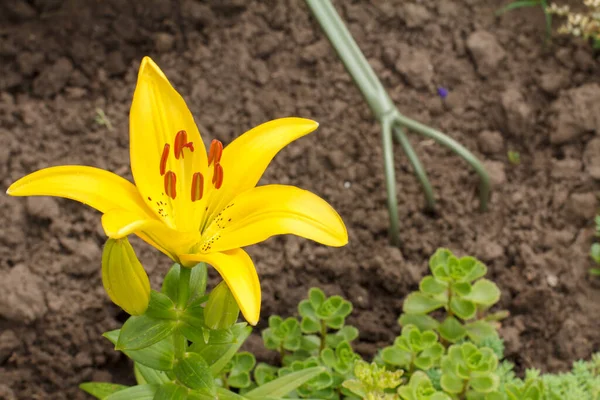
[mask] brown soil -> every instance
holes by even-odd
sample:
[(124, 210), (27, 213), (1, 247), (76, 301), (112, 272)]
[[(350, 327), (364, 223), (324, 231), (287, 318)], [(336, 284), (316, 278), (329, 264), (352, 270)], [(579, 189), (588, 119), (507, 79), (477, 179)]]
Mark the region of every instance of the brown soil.
[[(565, 368), (574, 360), (588, 357), (600, 347), (600, 285), (587, 275), (600, 170), (600, 64), (587, 46), (559, 37), (550, 48), (543, 47), (543, 20), (539, 10), (518, 11), (500, 19), (493, 15), (504, 0), (419, 1), (335, 2), (339, 10), (402, 113), (447, 132), (486, 161), (496, 183), (488, 213), (477, 212), (476, 175), (451, 152), (427, 140), (411, 136), (434, 185), (438, 201), (438, 215), (424, 214), (422, 193), (402, 152), (396, 156), (402, 249), (387, 246), (387, 216), (379, 127), (302, 1), (186, 0), (149, 0), (142, 2), (114, 0), (10, 0), (0, 3), (0, 175), (2, 189), (28, 172), (51, 165), (84, 164), (106, 168), (130, 178), (128, 163), (128, 111), (141, 56), (153, 56), (188, 102), (207, 140), (214, 137), (226, 142), (253, 126), (273, 118), (292, 115), (314, 118), (322, 124), (318, 132), (289, 146), (275, 160), (262, 181), (295, 184), (325, 197), (340, 213), (348, 225), (351, 243), (343, 249), (326, 248), (294, 237), (279, 237), (249, 249), (261, 275), (264, 300), (260, 329), (270, 314), (291, 315), (310, 286), (321, 286), (328, 294), (341, 293), (356, 305), (350, 321), (361, 329), (360, 352), (369, 355), (379, 346), (390, 343), (399, 330), (396, 321), (404, 297), (427, 271), (426, 260), (439, 245), (483, 259), (503, 291), (501, 303), (513, 314), (503, 328), (509, 357), (521, 368), (534, 366), (550, 372)], [(105, 296), (100, 280), (101, 247), (105, 239), (96, 212), (66, 199), (0, 197), (0, 399), (84, 399), (76, 385), (87, 380), (130, 382), (132, 377), (127, 363), (100, 334), (119, 325), (124, 315)], [(169, 261), (137, 241), (135, 245), (157, 289)], [(96, 109), (104, 110), (114, 129), (95, 123)], [(509, 164), (507, 150), (520, 152), (521, 165)], [(436, 86), (448, 87), (450, 94), (444, 102), (436, 95)], [(259, 350), (255, 336), (249, 346)]]

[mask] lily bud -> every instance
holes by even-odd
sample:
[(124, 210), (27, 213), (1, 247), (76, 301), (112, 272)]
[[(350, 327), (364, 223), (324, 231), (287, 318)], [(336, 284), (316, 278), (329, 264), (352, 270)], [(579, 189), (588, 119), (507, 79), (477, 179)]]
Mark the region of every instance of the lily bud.
[(237, 321), (240, 310), (236, 301), (225, 281), (223, 281), (215, 287), (210, 294), (204, 310), (205, 320), (205, 325), (211, 329), (225, 329), (230, 327)]
[(108, 239), (104, 247), (102, 259), (102, 279), (104, 287), (111, 300), (131, 315), (143, 315), (148, 307), (150, 296), (150, 285), (148, 277), (127, 238), (120, 239)]

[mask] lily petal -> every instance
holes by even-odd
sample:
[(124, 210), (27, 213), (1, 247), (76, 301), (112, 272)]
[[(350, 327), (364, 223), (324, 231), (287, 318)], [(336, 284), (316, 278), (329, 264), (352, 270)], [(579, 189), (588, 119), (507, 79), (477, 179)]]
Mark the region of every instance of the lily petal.
[(241, 135), (228, 145), (223, 151), (220, 163), (222, 167), (224, 177), (222, 186), (217, 190), (211, 187), (211, 196), (209, 202), (209, 210), (206, 217), (211, 217), (220, 211), (238, 194), (256, 186), (270, 162), (280, 150), (293, 141), (317, 129), (318, 123), (308, 119), (290, 117), (273, 120), (260, 125)]
[(259, 319), (261, 303), (261, 294), (260, 285), (257, 273), (253, 263), (248, 254), (243, 249), (235, 249), (229, 251), (204, 254), (189, 254), (181, 255), (180, 258), (184, 265), (194, 265), (199, 262), (205, 262), (213, 266), (219, 273), (227, 284), (236, 300), (241, 311), (247, 321), (252, 325), (256, 325)]
[[(148, 206), (170, 227), (185, 231), (198, 230), (201, 219), (205, 209), (206, 196), (200, 195), (205, 193), (207, 160), (206, 150), (192, 115), (182, 97), (171, 85), (163, 72), (150, 58), (145, 57), (141, 64), (130, 113), (130, 149), (131, 167), (135, 182)], [(198, 187), (200, 179), (194, 184), (194, 174), (202, 174), (202, 191)], [(196, 194), (192, 196), (192, 189), (195, 184)]]
[(67, 198), (81, 202), (94, 208), (104, 213), (112, 209), (119, 208), (126, 210), (140, 218), (154, 218), (153, 214), (141, 197), (137, 189), (132, 183), (121, 177), (108, 171), (93, 167), (72, 165), (74, 166), (59, 166), (42, 169), (32, 173), (16, 181), (8, 188), (7, 193), (12, 196), (53, 196)]
[(160, 221), (155, 219), (144, 219), (135, 214), (122, 209), (113, 209), (106, 213), (102, 217), (102, 224), (107, 236), (113, 239), (119, 239), (134, 233), (165, 254), (175, 261), (178, 261), (178, 254), (188, 253), (193, 246), (199, 241), (200, 235), (198, 231), (186, 232), (177, 231), (170, 228)]
[(326, 245), (339, 247), (345, 245), (348, 241), (347, 230), (341, 218), (335, 210), (325, 201), (311, 192), (293, 186), (279, 185), (265, 185), (248, 190), (234, 198), (215, 219), (203, 234), (199, 250), (203, 252), (222, 251), (254, 244), (262, 241), (274, 235), (285, 234), (293, 234), (313, 240)]

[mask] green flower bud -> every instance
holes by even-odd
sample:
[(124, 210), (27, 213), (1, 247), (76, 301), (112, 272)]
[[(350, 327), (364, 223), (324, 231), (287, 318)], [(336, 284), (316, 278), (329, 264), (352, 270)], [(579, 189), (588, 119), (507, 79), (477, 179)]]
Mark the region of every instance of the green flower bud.
[(225, 281), (223, 281), (215, 287), (210, 294), (204, 310), (205, 319), (205, 323), (207, 327), (214, 330), (219, 329), (225, 329), (230, 327), (237, 321), (240, 310), (236, 301)]
[(150, 296), (150, 285), (148, 277), (127, 238), (121, 239), (108, 239), (104, 247), (102, 259), (102, 279), (104, 287), (111, 300), (131, 315), (143, 315), (148, 307)]

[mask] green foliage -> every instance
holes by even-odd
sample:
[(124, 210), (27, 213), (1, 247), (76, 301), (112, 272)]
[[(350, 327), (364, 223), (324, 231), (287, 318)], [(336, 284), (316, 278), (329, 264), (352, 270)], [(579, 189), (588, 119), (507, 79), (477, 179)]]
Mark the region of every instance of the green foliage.
[[(411, 293), (405, 300), (403, 307), (404, 312), (400, 317), (399, 321), (402, 326), (413, 324), (422, 330), (434, 330), (445, 340), (452, 343), (456, 343), (466, 337), (476, 343), (480, 343), (489, 337), (497, 337), (494, 314), (490, 317), (486, 315), (487, 310), (499, 300), (500, 292), (496, 284), (482, 277), (488, 272), (486, 266), (475, 258), (469, 256), (458, 258), (448, 249), (440, 249), (429, 259), (429, 266), (432, 273), (421, 280), (418, 292)], [(446, 316), (441, 323), (428, 314), (441, 308), (446, 311)]]
[(343, 387), (349, 390), (354, 394), (363, 398), (390, 399), (395, 399), (394, 393), (389, 393), (389, 389), (394, 389), (402, 384), (402, 379), (403, 371), (389, 371), (385, 368), (374, 363), (369, 364), (364, 361), (360, 360), (355, 363), (354, 370), (354, 374), (355, 378), (347, 380), (343, 383)]
[(452, 345), (448, 350), (448, 354), (443, 357), (441, 364), (442, 369), (441, 386), (445, 392), (454, 394), (474, 392), (481, 393), (489, 393), (494, 391), (498, 388), (500, 381), (499, 377), (495, 373), (498, 363), (498, 359), (492, 350), (488, 348), (478, 348), (471, 343), (467, 342), (460, 345)]
[[(440, 249), (429, 259), (431, 274), (423, 278), (417, 291), (406, 298), (399, 322), (403, 328), (393, 344), (382, 349), (370, 364), (353, 351), (351, 343), (360, 336), (357, 328), (344, 324), (353, 306), (339, 296), (327, 297), (321, 290), (313, 288), (297, 308), (301, 318), (270, 316), (268, 328), (261, 332), (265, 347), (278, 352), (281, 365), (259, 364), (251, 353), (238, 351), (252, 330), (247, 325), (219, 315), (211, 326), (207, 326), (206, 266), (201, 264), (190, 270), (176, 264), (168, 273), (160, 293), (152, 291), (146, 314), (129, 318), (121, 329), (103, 334), (121, 351), (134, 361), (134, 372), (138, 385), (129, 387), (107, 383), (84, 383), (80, 388), (96, 398), (108, 400), (208, 400), (218, 398), (224, 400), (275, 400), (285, 398), (368, 400), (574, 400), (585, 399), (600, 400), (600, 353), (588, 362), (575, 362), (572, 372), (555, 375), (540, 375), (539, 371), (529, 369), (523, 379), (516, 377), (511, 363), (503, 360), (504, 344), (497, 331), (500, 321), (508, 315), (505, 311), (487, 312), (499, 300), (500, 292), (496, 285), (484, 277), (488, 268), (473, 257), (456, 257), (448, 249)], [(187, 289), (182, 279), (190, 281)]]
[(512, 165), (519, 165), (521, 162), (521, 156), (519, 152), (511, 150), (507, 152), (507, 157), (509, 161)]
[(424, 371), (438, 365), (441, 358), (444, 353), (444, 348), (438, 341), (438, 336), (434, 331), (430, 330), (421, 332), (415, 325), (408, 325), (403, 328), (401, 336), (397, 337), (393, 345), (383, 349), (381, 355), (384, 362), (390, 365), (403, 368), (412, 371), (415, 367)]

